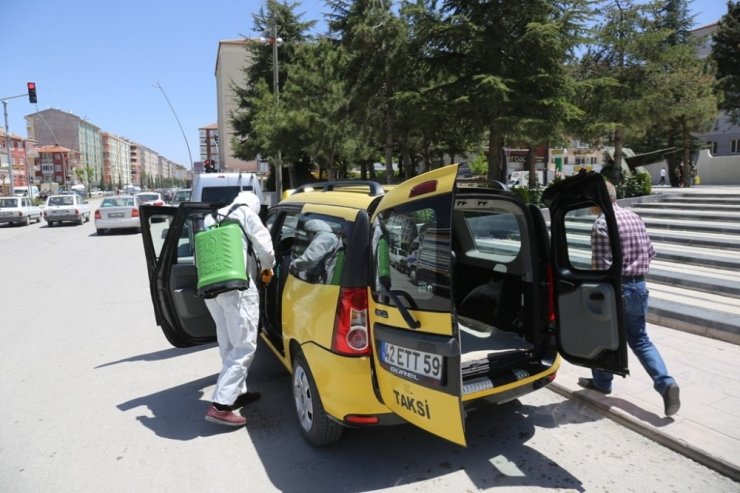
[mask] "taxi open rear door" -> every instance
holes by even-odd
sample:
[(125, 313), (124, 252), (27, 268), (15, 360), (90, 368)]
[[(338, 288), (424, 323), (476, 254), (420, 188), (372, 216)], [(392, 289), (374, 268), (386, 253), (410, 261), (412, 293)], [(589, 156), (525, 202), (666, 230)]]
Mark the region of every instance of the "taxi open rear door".
[[(457, 166), (448, 166), (407, 181), (389, 191), (380, 202), (372, 217), (372, 237), (373, 279), (369, 311), (373, 352), (374, 377), (380, 398), (390, 410), (407, 421), (429, 432), (461, 445), (466, 445), (462, 402), (459, 334), (453, 321), (449, 285), (452, 264), (450, 218)], [(408, 253), (405, 261), (391, 260), (390, 251)]]

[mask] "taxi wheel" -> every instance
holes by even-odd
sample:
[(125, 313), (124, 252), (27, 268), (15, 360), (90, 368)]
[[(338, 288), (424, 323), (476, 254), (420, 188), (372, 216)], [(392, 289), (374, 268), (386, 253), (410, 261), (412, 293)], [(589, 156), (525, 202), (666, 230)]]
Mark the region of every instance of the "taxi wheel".
[(302, 355), (297, 355), (294, 360), (293, 369), (293, 392), (297, 415), (303, 437), (312, 445), (318, 447), (329, 445), (338, 441), (343, 431), (343, 427), (331, 419), (325, 411), (322, 404), (313, 378), (307, 363)]

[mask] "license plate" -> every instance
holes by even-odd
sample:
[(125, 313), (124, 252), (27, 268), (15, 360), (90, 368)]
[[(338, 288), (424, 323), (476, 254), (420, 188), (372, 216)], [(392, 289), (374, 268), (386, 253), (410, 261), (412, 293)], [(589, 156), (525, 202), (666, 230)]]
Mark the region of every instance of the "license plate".
[(2, 215), (4, 217), (10, 217), (12, 216), (16, 214), (12, 212), (3, 212)]
[(438, 382), (442, 379), (443, 363), (443, 356), (436, 354), (411, 349), (385, 342), (381, 342), (381, 351), (380, 356), (382, 362), (389, 366), (391, 372), (413, 380), (430, 379)]
[(125, 214), (123, 213), (109, 213), (108, 216), (110, 218), (119, 218), (124, 217)]
[(67, 214), (70, 212), (67, 210), (53, 210), (52, 213), (54, 215), (60, 215)]

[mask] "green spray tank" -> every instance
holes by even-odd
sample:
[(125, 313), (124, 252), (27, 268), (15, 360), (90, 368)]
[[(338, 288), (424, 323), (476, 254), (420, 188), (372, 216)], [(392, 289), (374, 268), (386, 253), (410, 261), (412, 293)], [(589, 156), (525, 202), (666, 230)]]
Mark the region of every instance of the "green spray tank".
[(231, 208), (225, 217), (209, 228), (205, 228), (203, 218), (194, 221), (195, 241), (195, 261), (197, 272), (197, 285), (196, 296), (208, 299), (232, 290), (246, 290), (249, 286), (249, 277), (246, 265), (242, 238), (246, 236), (238, 220), (228, 219), (228, 215), (239, 206), (244, 204), (238, 204)]

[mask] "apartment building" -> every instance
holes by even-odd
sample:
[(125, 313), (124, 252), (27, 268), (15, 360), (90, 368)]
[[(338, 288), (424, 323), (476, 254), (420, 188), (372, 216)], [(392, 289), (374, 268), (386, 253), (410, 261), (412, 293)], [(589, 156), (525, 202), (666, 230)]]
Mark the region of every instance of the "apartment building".
[[(29, 177), (32, 184), (36, 173), (35, 172), (32, 156), (34, 152), (32, 143), (25, 138), (11, 132), (8, 139), (7, 137), (4, 129), (0, 129), (0, 181), (3, 191), (9, 190), (11, 169), (9, 165), (9, 158), (12, 165), (13, 188), (27, 186), (29, 183)], [(10, 154), (8, 151), (8, 140), (9, 142)]]
[(47, 145), (64, 147), (79, 153), (79, 167), (92, 169), (89, 179), (93, 183), (99, 183), (103, 175), (103, 146), (101, 129), (95, 125), (71, 113), (56, 109), (46, 109), (26, 116), (27, 134), (30, 139), (42, 146)]
[(251, 58), (246, 48), (246, 43), (257, 42), (243, 38), (234, 40), (224, 40), (219, 42), (215, 71), (217, 94), (217, 132), (218, 137), (217, 146), (218, 168), (227, 171), (245, 171), (254, 172), (258, 171), (258, 165), (256, 160), (246, 161), (233, 157), (232, 139), (234, 138), (234, 129), (230, 122), (231, 114), (237, 110), (237, 100), (236, 95), (232, 88), (232, 83), (244, 84), (244, 69), (251, 64)]

